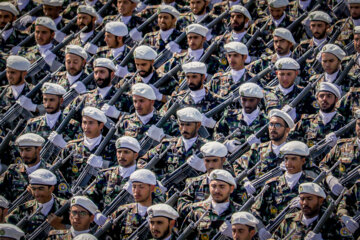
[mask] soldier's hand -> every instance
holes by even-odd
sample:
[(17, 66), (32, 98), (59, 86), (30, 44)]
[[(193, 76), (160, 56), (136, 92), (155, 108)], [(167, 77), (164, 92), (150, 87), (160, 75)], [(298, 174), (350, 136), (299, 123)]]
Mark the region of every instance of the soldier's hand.
[(139, 41), (138, 42), (142, 40), (142, 33), (140, 32), (135, 28), (131, 30), (129, 34), (129, 35), (131, 38), (132, 39), (135, 41)]
[(103, 164), (103, 158), (101, 156), (97, 156), (93, 154), (91, 154), (87, 161), (87, 165), (88, 164), (96, 168), (102, 168)]
[(164, 47), (173, 53), (179, 53), (181, 52), (181, 48), (180, 47), (176, 42), (172, 41), (170, 42)]
[(31, 99), (23, 95), (21, 96), (20, 96), (18, 100), (16, 102), (25, 109), (31, 112), (36, 112), (37, 105), (33, 103)]
[(241, 142), (237, 140), (227, 140), (224, 144), (227, 148), (230, 154), (231, 153), (232, 153), (236, 151), (241, 144)]
[(118, 110), (117, 110), (115, 106), (111, 106), (106, 103), (101, 107), (101, 111), (103, 111), (106, 116), (113, 118), (118, 119), (119, 116), (121, 112)]
[(340, 195), (342, 191), (345, 188), (340, 184), (339, 180), (336, 177), (332, 176), (328, 176), (326, 179), (326, 181), (332, 193), (336, 195), (336, 196)]
[(86, 88), (84, 84), (80, 81), (78, 81), (74, 83), (70, 88), (75, 90), (78, 94), (82, 94), (86, 92)]
[(310, 231), (305, 238), (305, 240), (323, 240), (321, 233), (319, 233), (317, 234), (312, 231)]
[(260, 139), (259, 139), (253, 134), (252, 134), (247, 138), (247, 142), (250, 144), (248, 145), (251, 145), (255, 143), (261, 143)]
[(256, 191), (255, 187), (253, 185), (250, 181), (246, 181), (244, 184), (244, 188), (245, 188), (248, 195), (251, 195), (255, 193)]
[(100, 212), (98, 212), (95, 214), (94, 221), (98, 226), (100, 226), (104, 225), (107, 219), (107, 217)]
[(330, 132), (327, 136), (326, 134), (326, 143), (327, 141), (330, 147), (334, 147), (336, 144), (338, 139), (335, 133), (333, 131), (331, 134)]
[(202, 125), (208, 128), (214, 128), (216, 124), (216, 121), (211, 117), (209, 118), (204, 115), (206, 114), (202, 114)]
[(346, 227), (352, 234), (356, 232), (356, 231), (359, 227), (359, 223), (358, 223), (351, 217), (345, 215), (343, 216), (342, 216), (341, 220), (342, 220)]
[(97, 53), (98, 47), (95, 45), (89, 42), (87, 43), (86, 43), (84, 47), (85, 51), (87, 51), (89, 53), (93, 54), (93, 55)]
[(264, 228), (261, 228), (259, 231), (259, 236), (260, 240), (264, 240), (271, 239), (272, 236), (271, 233)]
[(128, 73), (129, 75), (129, 72), (127, 66), (123, 67), (119, 65), (118, 66), (117, 64), (116, 69), (115, 75), (119, 77), (124, 78)]
[(196, 155), (193, 155), (191, 156), (187, 159), (187, 163), (193, 168), (197, 170), (202, 172), (206, 172), (206, 168), (204, 162), (204, 160), (200, 158)]
[(53, 213), (52, 213), (48, 216), (47, 220), (52, 227), (57, 230), (64, 229), (66, 228), (64, 224), (62, 224), (63, 216), (59, 217), (57, 216)]
[(63, 138), (62, 135), (58, 134), (56, 131), (52, 131), (54, 132), (51, 132), (48, 138), (48, 140), (54, 144), (56, 146), (62, 149), (66, 147), (67, 143)]
[(146, 135), (150, 137), (152, 139), (158, 142), (162, 142), (161, 141), (165, 136), (164, 132), (162, 128), (159, 128), (154, 125), (151, 125), (147, 132), (146, 131)]

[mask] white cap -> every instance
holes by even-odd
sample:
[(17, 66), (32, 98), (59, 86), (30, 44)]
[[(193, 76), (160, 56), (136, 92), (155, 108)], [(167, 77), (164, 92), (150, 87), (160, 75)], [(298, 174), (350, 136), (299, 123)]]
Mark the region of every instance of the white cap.
[(304, 143), (299, 141), (290, 141), (292, 142), (288, 142), (280, 148), (280, 152), (284, 155), (292, 155), (303, 156), (305, 157), (309, 155), (309, 150), (308, 146)]
[(91, 234), (87, 233), (83, 233), (79, 235), (78, 235), (74, 238), (72, 239), (75, 240), (97, 240), (97, 238)]
[(320, 92), (328, 92), (332, 93), (339, 99), (341, 98), (341, 94), (339, 89), (335, 84), (328, 82), (321, 82), (320, 85), (319, 89), (317, 91), (317, 95)]
[(71, 207), (75, 205), (78, 205), (84, 208), (89, 211), (92, 215), (96, 215), (95, 214), (98, 209), (98, 208), (94, 203), (93, 201), (88, 198), (84, 196), (76, 196), (71, 199)]
[(274, 109), (270, 111), (269, 116), (269, 120), (272, 117), (278, 117), (283, 119), (287, 124), (289, 128), (293, 128), (294, 124), (294, 122), (288, 113), (285, 112), (281, 110), (277, 109)]
[(240, 13), (242, 14), (249, 19), (250, 22), (252, 19), (252, 18), (249, 12), (245, 7), (238, 4), (234, 5), (230, 8), (230, 13), (236, 12), (234, 13)]
[(131, 150), (137, 153), (141, 150), (141, 147), (137, 139), (134, 138), (129, 136), (124, 136), (122, 137), (121, 137), (116, 140), (116, 144), (115, 144), (117, 149), (122, 148), (126, 148)]
[(0, 2), (0, 10), (6, 11), (11, 13), (15, 16), (19, 15), (19, 13), (15, 6), (12, 3), (8, 2)]
[(79, 5), (77, 9), (77, 13), (80, 13), (87, 14), (93, 17), (98, 18), (97, 12), (96, 12), (94, 8), (88, 5)]
[(240, 42), (231, 42), (226, 44), (225, 43), (224, 47), (227, 53), (234, 52), (235, 52), (242, 55), (248, 55), (248, 49), (246, 45)]
[(112, 60), (111, 60), (107, 58), (97, 58), (96, 60), (95, 58), (94, 64), (94, 68), (97, 67), (104, 67), (110, 70), (115, 72), (116, 71), (116, 67)]
[(102, 111), (97, 108), (89, 106), (87, 107), (85, 107), (82, 112), (82, 116), (87, 116), (96, 120), (100, 122), (106, 123), (107, 121), (106, 115)]
[(354, 114), (354, 116), (356, 119), (360, 119), (360, 109), (357, 109)]
[(140, 3), (142, 1), (136, 0), (130, 0), (131, 2), (136, 3)]
[(250, 83), (245, 83), (241, 85), (239, 89), (239, 93), (240, 97), (248, 97), (263, 98), (263, 91), (261, 87), (254, 83), (248, 82)]
[(133, 85), (131, 89), (132, 93), (132, 95), (135, 95), (140, 96), (146, 98), (150, 100), (156, 100), (156, 96), (154, 90), (148, 85), (144, 83), (137, 83)]
[(334, 44), (327, 44), (321, 49), (320, 53), (330, 53), (334, 55), (341, 61), (346, 55), (346, 54), (338, 45)]
[(38, 25), (40, 25), (46, 27), (55, 32), (57, 31), (57, 28), (55, 23), (51, 18), (47, 17), (38, 17), (35, 22), (35, 26)]
[(201, 62), (193, 61), (195, 62), (192, 62), (186, 63), (182, 65), (182, 68), (186, 75), (188, 73), (193, 73), (204, 74), (205, 76), (207, 69), (205, 64)]
[(33, 146), (37, 147), (42, 146), (42, 145), (45, 141), (45, 139), (39, 135), (37, 134), (31, 133), (27, 133), (22, 135), (16, 139), (15, 144), (19, 146), (20, 147)]
[(276, 28), (273, 33), (273, 37), (274, 36), (280, 37), (290, 42), (294, 45), (296, 44), (296, 43), (291, 32), (288, 29), (284, 28)]
[(64, 1), (65, 0), (43, 0), (42, 3), (42, 4), (50, 6), (58, 7), (63, 5)]
[(184, 122), (202, 122), (202, 114), (196, 108), (190, 107), (186, 107), (181, 109), (176, 112), (178, 120)]
[(360, 26), (355, 26), (353, 32), (353, 34), (360, 34)]
[(223, 144), (215, 141), (211, 141), (204, 144), (200, 149), (200, 150), (204, 155), (206, 157), (224, 157), (226, 156), (228, 152), (226, 146)]
[(360, 3), (360, 0), (348, 0), (348, 3), (351, 4), (356, 4)]
[(147, 169), (141, 169), (137, 170), (130, 175), (130, 179), (129, 179), (131, 183), (138, 182), (139, 182), (152, 185), (156, 185), (156, 178), (155, 174), (151, 171)]
[(304, 193), (312, 194), (323, 198), (325, 199), (326, 197), (326, 195), (324, 191), (318, 184), (310, 182), (306, 183), (302, 183), (299, 187), (299, 194)]
[(208, 28), (202, 25), (198, 24), (191, 24), (186, 27), (186, 34), (193, 33), (199, 34), (200, 35), (204, 37), (206, 37), (207, 34), (209, 30), (208, 29)]
[(268, 3), (271, 6), (269, 7), (278, 8), (284, 7), (289, 5), (289, 1), (287, 0), (269, 0)]
[(159, 13), (167, 13), (171, 15), (175, 18), (178, 19), (180, 15), (180, 14), (173, 6), (169, 5), (160, 5), (159, 9)]
[(171, 219), (176, 220), (179, 216), (178, 212), (173, 208), (167, 204), (161, 203), (159, 204), (153, 205), (148, 208), (147, 211), (149, 218), (158, 217), (165, 217)]
[(20, 56), (14, 55), (12, 55), (8, 57), (6, 61), (6, 66), (13, 69), (20, 71), (28, 71), (28, 68), (29, 70), (31, 63), (25, 58)]
[(127, 27), (124, 23), (120, 22), (110, 21), (112, 22), (108, 22), (105, 26), (105, 31), (110, 33), (116, 36), (124, 36), (128, 35), (128, 29)]
[(259, 223), (258, 219), (251, 214), (252, 213), (242, 211), (244, 212), (237, 212), (232, 215), (231, 219), (231, 223), (232, 225), (237, 224), (241, 224), (256, 228), (254, 227), (256, 227)]
[(326, 23), (331, 24), (332, 19), (331, 18), (328, 14), (322, 11), (314, 11), (309, 14), (308, 19), (311, 21), (321, 21)]
[(150, 47), (145, 45), (143, 45), (136, 47), (136, 49), (134, 51), (134, 58), (138, 59), (147, 60), (155, 60), (157, 56), (157, 52)]
[(63, 96), (66, 92), (66, 91), (61, 85), (53, 83), (49, 83), (47, 82), (43, 84), (42, 89), (42, 93), (45, 94), (50, 94)]
[(0, 207), (3, 208), (9, 208), (9, 204), (8, 200), (4, 197), (0, 195)]
[(88, 57), (88, 55), (86, 51), (81, 47), (77, 45), (67, 45), (65, 50), (65, 54), (73, 54), (79, 56), (84, 59), (86, 60)]
[(18, 227), (14, 225), (5, 223), (1, 223), (3, 224), (0, 224), (0, 237), (5, 238), (9, 238), (19, 240), (26, 235), (25, 234), (19, 227)]
[(35, 185), (52, 185), (50, 186), (56, 185), (57, 181), (55, 174), (50, 171), (46, 169), (38, 169), (30, 174), (29, 176), (29, 180), (30, 184)]
[(209, 178), (211, 183), (212, 180), (220, 180), (225, 182), (236, 187), (236, 183), (234, 178), (228, 171), (221, 169), (216, 169), (211, 172)]
[(298, 70), (300, 69), (300, 65), (297, 62), (297, 61), (292, 58), (288, 57), (284, 57), (277, 60), (275, 64), (275, 68), (278, 70)]

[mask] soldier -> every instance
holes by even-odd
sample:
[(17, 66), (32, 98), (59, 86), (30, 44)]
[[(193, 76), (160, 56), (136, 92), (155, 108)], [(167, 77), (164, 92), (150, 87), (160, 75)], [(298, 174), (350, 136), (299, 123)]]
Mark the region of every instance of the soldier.
[(273, 235), (273, 238), (278, 239), (282, 239), (287, 236), (291, 229), (295, 229), (295, 233), (292, 234), (292, 238), (305, 239), (309, 240), (322, 239), (331, 239), (342, 238), (338, 231), (340, 230), (339, 221), (336, 216), (329, 218), (322, 226), (320, 233), (315, 234), (312, 230), (316, 225), (319, 221), (323, 213), (322, 206), (326, 198), (326, 195), (324, 191), (318, 184), (314, 183), (302, 183), (299, 187), (299, 193), (301, 210), (297, 212), (288, 214), (285, 217), (285, 218)]
[(285, 173), (280, 176), (272, 178), (265, 183), (269, 187), (257, 201), (252, 208), (266, 225), (272, 219), (273, 219), (289, 204), (295, 207), (297, 205), (291, 201), (297, 197), (297, 192), (300, 184), (307, 182), (312, 182), (313, 178), (308, 175), (303, 169), (304, 166), (309, 155), (309, 149), (305, 143), (297, 141), (292, 141), (287, 143), (280, 148), (280, 152), (284, 157), (284, 165), (286, 169)]
[[(16, 139), (15, 143), (19, 148), (21, 158), (12, 161), (16, 163), (11, 164), (7, 170), (0, 176), (0, 184), (2, 191), (2, 195), (11, 202), (13, 201), (21, 194), (25, 191), (29, 183), (29, 175), (36, 170), (45, 168), (48, 169), (52, 166), (40, 160), (40, 155), (41, 147), (45, 141), (42, 137), (36, 134), (32, 133), (28, 133), (20, 136)], [(54, 188), (56, 195), (66, 198), (69, 194), (70, 189), (68, 185), (62, 176), (61, 172), (57, 171), (56, 174), (58, 184)]]
[(51, 230), (47, 239), (48, 240), (69, 240), (73, 239), (81, 234), (91, 232), (90, 226), (93, 221), (98, 208), (91, 200), (86, 197), (82, 196), (76, 196), (71, 199), (71, 201), (69, 214), (69, 218), (71, 226), (70, 229), (62, 230)]
[[(337, 102), (341, 97), (340, 92), (336, 85), (328, 82), (322, 82), (319, 88), (316, 93), (317, 103), (320, 108), (319, 112), (315, 114), (308, 115), (306, 114), (302, 115), (301, 119), (297, 122), (294, 128), (289, 135), (289, 139), (294, 139), (305, 142), (309, 147), (313, 146), (318, 142), (325, 138), (325, 137), (330, 140), (330, 136), (327, 135), (337, 130), (346, 124), (346, 120), (345, 117), (338, 113), (335, 107)], [(334, 146), (336, 142), (336, 138), (333, 142), (332, 146)]]
[(74, 238), (73, 240), (98, 240), (94, 235), (86, 233), (83, 233), (79, 235)]
[(0, 194), (0, 224), (5, 222), (5, 218), (8, 214), (9, 203), (7, 199), (6, 199), (2, 196)]
[(149, 228), (153, 238), (156, 239), (160, 239), (175, 240), (177, 236), (174, 230), (175, 225), (176, 221), (179, 216), (177, 211), (170, 206), (166, 204), (158, 204), (151, 206), (147, 209), (147, 213), (149, 217)]
[(44, 15), (45, 16), (50, 18), (55, 22), (57, 29), (62, 29), (65, 25), (65, 20), (62, 16), (61, 14), (63, 9), (64, 1), (65, 0), (43, 0), (42, 5), (43, 3), (43, 8), (42, 8)]
[[(72, 19), (77, 16), (76, 15), (77, 8), (81, 5), (88, 5), (94, 8), (97, 13), (104, 5), (104, 3), (100, 0), (92, 0), (88, 1), (82, 0), (83, 1), (70, 2), (64, 11), (63, 10), (62, 16), (67, 19)], [(111, 5), (105, 12), (102, 16), (112, 15), (116, 12), (113, 8), (114, 5)], [(101, 16), (98, 17), (101, 18)]]
[[(352, 58), (356, 58), (359, 55), (360, 51), (360, 26), (359, 26), (354, 27), (353, 35), (354, 33), (353, 44), (353, 48), (351, 49), (345, 49), (348, 54), (343, 58), (342, 63), (343, 67), (344, 65), (345, 67)], [(359, 57), (352, 68), (351, 67), (350, 73), (351, 73), (356, 76), (359, 74), (359, 64), (360, 62)]]
[(259, 223), (259, 222), (251, 213), (245, 212), (237, 212), (232, 215), (231, 219), (232, 237), (233, 240), (250, 240), (255, 239), (256, 229), (256, 228)]
[[(24, 131), (25, 133), (32, 132), (37, 134), (45, 138), (49, 138), (51, 132), (57, 129), (57, 128), (63, 121), (66, 117), (60, 109), (60, 107), (63, 101), (63, 96), (66, 92), (64, 88), (57, 84), (51, 83), (44, 83), (42, 88), (43, 98), (43, 104), (46, 112), (45, 114), (35, 118), (29, 119), (26, 126)], [(67, 141), (79, 138), (80, 132), (80, 123), (72, 119), (67, 125), (63, 133), (66, 141)], [(60, 147), (63, 148), (66, 146), (66, 142), (65, 145), (61, 145)]]
[[(53, 173), (48, 170), (44, 169), (38, 169), (29, 175), (30, 183), (30, 189), (34, 199), (27, 202), (21, 205), (12, 211), (6, 218), (6, 223), (16, 224), (25, 217), (31, 215), (36, 212), (36, 214), (26, 221), (22, 227), (25, 233), (31, 233), (41, 224), (47, 220), (54, 229), (60, 229), (66, 227), (63, 225), (69, 223), (66, 219), (67, 213), (64, 213), (64, 216), (56, 216), (54, 213), (65, 204), (66, 201), (54, 195), (53, 193), (55, 186), (57, 183), (56, 177)], [(45, 232), (43, 232), (37, 237), (40, 239), (46, 239)], [(42, 208), (39, 210), (37, 209)]]
[(25, 233), (19, 228), (16, 226), (11, 224), (1, 223), (0, 226), (0, 230), (2, 234), (1, 233), (1, 238), (6, 239), (20, 240), (21, 239), (24, 237), (25, 237)]

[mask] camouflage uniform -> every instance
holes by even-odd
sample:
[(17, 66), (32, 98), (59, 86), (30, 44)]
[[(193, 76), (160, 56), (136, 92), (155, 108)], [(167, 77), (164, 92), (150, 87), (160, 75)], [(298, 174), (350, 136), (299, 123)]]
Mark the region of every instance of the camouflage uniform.
[[(62, 13), (63, 18), (72, 19), (77, 15), (77, 9), (79, 5), (87, 5), (86, 2), (87, 1), (78, 1), (76, 2), (71, 2)], [(97, 12), (103, 7), (104, 3), (105, 2), (101, 0), (97, 0), (94, 6), (93, 7), (96, 11)], [(110, 6), (105, 12), (103, 15), (104, 16), (115, 14), (113, 8)]]
[[(342, 28), (341, 33), (337, 39), (337, 41), (341, 43), (343, 47), (350, 43), (351, 43), (354, 38), (353, 32), (355, 25), (355, 24), (352, 18), (350, 17), (342, 19), (341, 19), (334, 24), (333, 27), (333, 31), (336, 31), (337, 27), (338, 27)], [(347, 24), (344, 26), (343, 27), (344, 23), (348, 20)]]
[[(65, 88), (66, 91), (70, 90), (70, 87), (71, 85), (67, 78), (67, 71), (61, 71), (63, 72), (58, 72), (54, 78), (55, 79), (51, 79), (50, 82), (58, 84)], [(96, 88), (96, 85), (93, 79), (89, 84), (86, 85), (86, 86), (88, 90), (92, 90)], [(89, 75), (83, 71), (78, 80), (73, 83), (80, 81), (84, 79)]]
[[(80, 35), (79, 35), (73, 39), (70, 43), (72, 45), (77, 45), (81, 47), (83, 47), (86, 43), (90, 43), (92, 40), (99, 32), (95, 30), (93, 30), (93, 34), (85, 41), (87, 42), (82, 42), (81, 37), (80, 39)], [(99, 46), (98, 47), (106, 45), (103, 43), (105, 43), (103, 39), (102, 39), (98, 41), (93, 45)], [(77, 31), (79, 31), (78, 28)]]
[[(165, 41), (161, 38), (160, 31), (156, 31), (148, 33), (144, 36), (144, 40), (143, 44), (151, 46), (154, 50), (156, 50), (158, 54), (164, 50), (166, 45), (170, 42), (175, 40), (177, 37), (181, 35), (181, 32), (179, 31), (180, 30), (174, 29), (172, 34), (170, 35), (166, 41)], [(187, 49), (187, 46), (186, 39), (185, 39), (179, 44), (181, 49)]]
[(72, 240), (73, 238), (73, 237), (70, 230), (51, 230), (48, 235), (47, 240)]
[(28, 4), (26, 5), (24, 9), (20, 10), (18, 6), (18, 4), (14, 4), (19, 12), (19, 16), (21, 16), (28, 12), (39, 5), (36, 3), (34, 2), (36, 1), (30, 0)]
[[(360, 70), (359, 59), (353, 66), (349, 72), (351, 75), (358, 76), (360, 72)], [(345, 56), (342, 61), (341, 64), (343, 68), (343, 70), (352, 58), (356, 58), (357, 57), (359, 53), (355, 52), (357, 53), (347, 56)]]
[[(118, 56), (114, 56), (113, 54), (113, 51), (107, 46), (102, 46), (104, 47), (99, 47), (96, 54), (94, 59), (99, 58), (104, 58), (113, 59)], [(116, 65), (121, 63), (122, 60), (130, 53), (131, 49), (128, 45), (125, 45), (124, 47), (124, 51), (122, 52), (121, 56), (119, 56), (117, 61), (115, 63)], [(127, 66), (129, 72), (135, 72), (136, 70), (136, 69), (133, 57), (131, 55), (131, 59), (126, 66)], [(92, 66), (92, 64), (90, 63), (88, 64)]]
[(2, 37), (0, 39), (0, 52), (7, 53), (14, 47), (27, 37), (27, 35), (15, 29), (13, 29), (13, 30), (9, 37), (4, 41)]
[(339, 113), (350, 118), (360, 107), (360, 88), (358, 88), (352, 87), (340, 100), (337, 104), (337, 108)]

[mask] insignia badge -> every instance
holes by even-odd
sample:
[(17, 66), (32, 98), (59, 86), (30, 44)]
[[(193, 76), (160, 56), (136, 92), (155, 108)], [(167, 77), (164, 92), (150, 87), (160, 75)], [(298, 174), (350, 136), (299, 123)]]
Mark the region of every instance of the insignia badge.
[(76, 199), (74, 197), (71, 202), (73, 205), (75, 203)]
[(344, 173), (346, 170), (345, 166), (342, 164), (340, 164), (340, 172)]
[(214, 173), (213, 175), (213, 179), (217, 179), (217, 174)]
[(111, 203), (111, 199), (110, 196), (106, 196), (104, 202), (105, 200), (106, 205), (107, 204)]
[(201, 240), (209, 240), (209, 236), (206, 234), (201, 234)]
[(21, 157), (17, 157), (15, 160), (16, 163), (18, 164), (22, 163), (22, 161)]
[(340, 229), (340, 235), (344, 237), (347, 236), (351, 236), (351, 234), (347, 228), (345, 227), (344, 227)]
[(153, 213), (153, 209), (149, 209), (151, 210), (148, 210), (148, 215), (149, 217), (153, 217), (154, 211)]
[(155, 193), (157, 194), (161, 194), (161, 191), (159, 187), (157, 185), (154, 190)]
[(66, 184), (64, 183), (60, 183), (58, 186), (58, 190), (62, 192), (64, 192), (68, 189)]
[(272, 215), (277, 215), (277, 209), (273, 206), (271, 206), (270, 211)]
[(72, 172), (74, 173), (78, 173), (78, 169), (76, 165), (75, 164), (72, 168)]
[(299, 188), (299, 189), (300, 194), (303, 190), (303, 186), (300, 185)]

